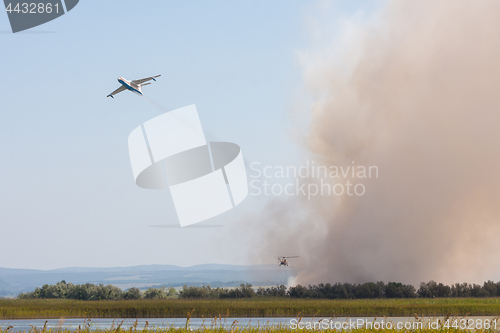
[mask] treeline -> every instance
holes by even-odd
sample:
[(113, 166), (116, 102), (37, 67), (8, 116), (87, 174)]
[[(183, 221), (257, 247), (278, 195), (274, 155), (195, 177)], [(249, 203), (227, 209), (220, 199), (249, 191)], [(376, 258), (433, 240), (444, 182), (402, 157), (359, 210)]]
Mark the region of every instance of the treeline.
[[(206, 286), (197, 287), (184, 285), (183, 289), (178, 292), (175, 288), (171, 287), (168, 290), (166, 287), (158, 288), (151, 287), (143, 292), (139, 289), (134, 287), (124, 291), (117, 287), (112, 285), (94, 284), (89, 283), (80, 285), (71, 283), (67, 283), (64, 280), (54, 285), (45, 284), (41, 288), (37, 287), (33, 292), (20, 293), (17, 297), (19, 299), (63, 299), (86, 300), (131, 300), (144, 299), (181, 298), (246, 298), (255, 296), (261, 294), (255, 292), (251, 284), (241, 284), (240, 287), (232, 289), (217, 288), (213, 288)], [(280, 290), (280, 294), (275, 294), (275, 296), (286, 296), (286, 286), (280, 286), (280, 287), (268, 289), (269, 290), (273, 289)]]
[(18, 295), (18, 299), (64, 299), (87, 300), (103, 300), (181, 298), (191, 299), (214, 298), (222, 299), (227, 298), (276, 297), (323, 299), (365, 299), (388, 298), (418, 298), (471, 297), (500, 297), (500, 282), (487, 281), (483, 285), (463, 283), (459, 283), (449, 286), (434, 281), (422, 282), (417, 290), (411, 285), (393, 282), (386, 283), (382, 282), (357, 284), (343, 283), (310, 285), (306, 287), (300, 285), (288, 288), (283, 285), (267, 288), (260, 288), (256, 289), (250, 284), (242, 284), (236, 288), (212, 288), (208, 286), (185, 286), (178, 293), (175, 288), (149, 288), (143, 292), (136, 288), (131, 288), (126, 291), (111, 285), (102, 285), (86, 284), (78, 285), (62, 281), (54, 285), (45, 285), (41, 288), (37, 288), (32, 292), (23, 293)]
[(420, 297), (426, 298), (435, 297), (500, 297), (500, 282), (486, 281), (482, 286), (477, 284), (459, 283), (450, 286), (444, 285), (441, 283), (437, 284), (434, 280), (427, 283), (421, 283), (420, 287), (417, 293)]
[(338, 299), (390, 298), (435, 298), (458, 297), (500, 297), (500, 282), (486, 281), (483, 285), (464, 283), (457, 283), (450, 286), (432, 281), (427, 282), (422, 282), (417, 290), (411, 285), (405, 285), (401, 283), (390, 282), (386, 284), (384, 282), (357, 284), (351, 284), (347, 283), (343, 284), (338, 283), (333, 285), (329, 284), (322, 284), (305, 287), (299, 285), (295, 287), (290, 287), (287, 291), (287, 295), (293, 298), (315, 298)]
[(37, 287), (33, 292), (20, 293), (17, 297), (19, 299), (63, 299), (86, 300), (125, 300), (175, 298), (247, 298), (257, 296), (287, 296), (287, 290), (285, 286), (281, 286), (264, 289), (260, 287), (256, 292), (253, 288), (251, 284), (242, 284), (236, 288), (212, 288), (208, 286), (197, 287), (184, 285), (183, 289), (178, 292), (175, 288), (149, 288), (143, 292), (137, 288), (130, 288), (126, 292), (113, 285), (93, 284), (89, 283), (80, 285), (71, 283), (67, 283), (64, 280), (54, 285), (45, 284), (41, 288)]
[(214, 289), (209, 286), (195, 287), (186, 287), (178, 293), (180, 298), (245, 298), (263, 296), (270, 297), (309, 298), (346, 299), (375, 298), (407, 298), (416, 297), (415, 287), (408, 285), (404, 285), (400, 283), (387, 283), (380, 282), (376, 283), (354, 284), (322, 284), (305, 287), (300, 285), (288, 288), (283, 285), (267, 288), (259, 288), (255, 290), (250, 284), (243, 284), (239, 287), (232, 290), (216, 288)]
[(376, 282), (378, 283), (368, 282), (370, 283), (359, 284), (339, 283), (331, 285), (330, 283), (310, 286), (306, 287), (300, 285), (288, 288), (288, 295), (293, 298), (315, 298), (338, 299), (355, 299), (378, 298), (412, 298), (416, 297), (416, 293), (415, 288), (411, 285), (405, 285), (401, 283), (390, 282), (386, 284), (383, 282)]
[(251, 284), (241, 284), (240, 287), (231, 289), (217, 288), (212, 288), (209, 286), (203, 286), (199, 287), (193, 286), (184, 286), (182, 290), (178, 294), (179, 298), (247, 298), (256, 296), (255, 290), (253, 288)]
[(500, 282), (487, 281), (482, 286), (477, 284), (459, 283), (449, 286), (433, 281), (421, 283), (418, 290), (415, 290), (414, 286), (393, 282), (386, 283), (382, 282), (357, 284), (353, 284), (345, 283), (310, 285), (306, 287), (300, 285), (288, 288), (283, 285), (274, 287), (254, 289), (251, 285), (243, 284), (238, 288), (232, 290), (217, 288), (213, 289), (209, 286), (197, 287), (186, 287), (178, 293), (180, 298), (245, 298), (257, 296), (265, 296), (299, 298), (326, 299), (364, 299), (387, 298), (424, 298), (467, 297), (500, 297)]
[(168, 289), (164, 288), (149, 288), (142, 293), (138, 288), (131, 288), (124, 292), (119, 288), (115, 286), (102, 284), (96, 285), (88, 283), (79, 285), (70, 283), (66, 283), (64, 280), (54, 285), (45, 285), (41, 288), (36, 288), (35, 291), (23, 293), (18, 295), (18, 299), (64, 299), (87, 300), (111, 300), (134, 299), (151, 299), (173, 297), (177, 297), (177, 293), (176, 289), (172, 287)]

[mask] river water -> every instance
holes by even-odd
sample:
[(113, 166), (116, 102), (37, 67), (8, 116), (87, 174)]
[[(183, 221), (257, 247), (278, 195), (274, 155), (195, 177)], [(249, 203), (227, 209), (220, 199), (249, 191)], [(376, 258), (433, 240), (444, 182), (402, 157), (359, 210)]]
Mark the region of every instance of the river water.
[(187, 327), (192, 329), (216, 327), (230, 328), (231, 326), (246, 327), (258, 327), (285, 326), (294, 329), (312, 328), (321, 329), (331, 328), (341, 330), (348, 330), (356, 328), (371, 328), (380, 329), (384, 328), (407, 329), (431, 328), (437, 329), (446, 324), (450, 327), (474, 329), (487, 328), (500, 330), (500, 321), (498, 317), (488, 316), (474, 316), (472, 317), (453, 317), (449, 318), (441, 317), (359, 317), (313, 318), (303, 318), (299, 319), (294, 317), (266, 318), (231, 318), (213, 319), (191, 318), (188, 323), (187, 318), (150, 318), (128, 319), (76, 319), (0, 319), (0, 327), (6, 329), (12, 325), (11, 332), (27, 331), (35, 327), (39, 329), (45, 327), (51, 329), (62, 329), (76, 330), (80, 328), (90, 327), (90, 329), (108, 329), (115, 328), (119, 325), (126, 330), (132, 327), (142, 330), (146, 327), (150, 328)]

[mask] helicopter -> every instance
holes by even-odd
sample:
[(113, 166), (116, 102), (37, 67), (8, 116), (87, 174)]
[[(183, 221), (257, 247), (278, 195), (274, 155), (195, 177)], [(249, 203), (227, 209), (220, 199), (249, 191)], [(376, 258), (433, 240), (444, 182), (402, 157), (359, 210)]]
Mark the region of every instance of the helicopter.
[(299, 258), (299, 256), (291, 256), (287, 257), (278, 257), (279, 262), (279, 266), (288, 266), (288, 263), (287, 259), (294, 258)]

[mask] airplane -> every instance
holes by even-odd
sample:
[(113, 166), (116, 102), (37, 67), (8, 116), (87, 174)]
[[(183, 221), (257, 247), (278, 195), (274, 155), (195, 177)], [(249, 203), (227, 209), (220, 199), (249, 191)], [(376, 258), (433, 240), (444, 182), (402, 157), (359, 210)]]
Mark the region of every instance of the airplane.
[(161, 76), (162, 75), (158, 75), (154, 76), (141, 79), (130, 81), (127, 80), (122, 77), (120, 77), (116, 80), (122, 85), (117, 89), (108, 95), (106, 96), (114, 98), (113, 94), (114, 95), (115, 95), (123, 91), (128, 90), (143, 95), (142, 92), (142, 86), (152, 84), (150, 83), (144, 83), (151, 80), (156, 81), (155, 77), (156, 78)]
[(288, 257), (278, 257), (279, 263), (280, 261), (279, 266), (288, 266), (288, 262), (287, 259), (294, 258), (299, 258), (299, 256), (290, 256)]

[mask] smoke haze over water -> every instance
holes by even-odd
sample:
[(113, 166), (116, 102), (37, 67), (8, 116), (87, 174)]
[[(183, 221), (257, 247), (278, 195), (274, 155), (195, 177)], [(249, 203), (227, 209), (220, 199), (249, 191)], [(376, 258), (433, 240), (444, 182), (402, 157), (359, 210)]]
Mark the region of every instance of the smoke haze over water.
[(248, 223), (252, 227), (262, 258), (271, 255), (300, 255), (297, 265), (301, 268), (296, 280), (298, 284), (337, 282), (395, 281), (414, 284), (432, 279), (443, 283), (476, 282), (500, 278), (497, 266), (500, 252), (500, 111), (500, 1), (421, 1), (388, 1), (374, 23), (363, 25), (347, 24), (348, 41), (320, 54), (303, 54), (302, 59), (306, 89), (314, 98), (309, 108), (310, 125), (303, 140), (309, 151), (304, 158), (324, 166), (353, 164), (378, 167), (380, 177), (362, 180), (367, 190), (364, 196), (323, 196), (312, 199), (293, 197), (278, 199), (268, 204), (263, 213)]

